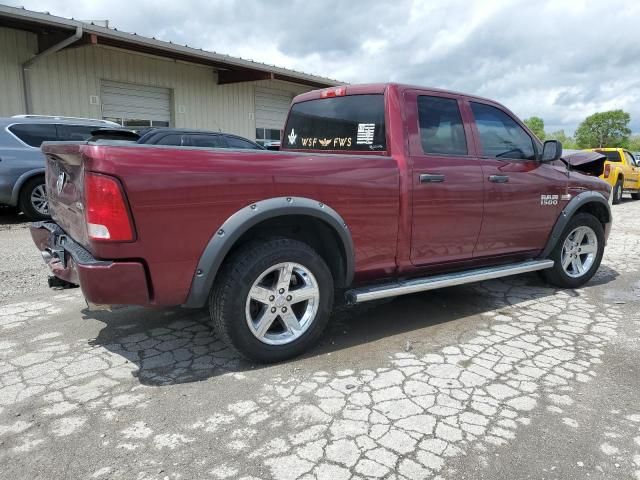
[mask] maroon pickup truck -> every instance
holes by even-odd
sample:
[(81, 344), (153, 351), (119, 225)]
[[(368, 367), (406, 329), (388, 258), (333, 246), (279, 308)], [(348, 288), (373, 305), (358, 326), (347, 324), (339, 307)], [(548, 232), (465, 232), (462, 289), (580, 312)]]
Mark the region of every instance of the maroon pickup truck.
[(597, 177), (603, 166), (581, 158), (574, 162), (561, 157), (561, 145), (555, 141), (540, 142), (506, 107), (486, 99), (446, 91), (394, 84), (346, 86), (302, 94), (292, 102), (280, 151), (252, 151), (137, 145), (108, 141), (45, 144), (47, 189), (54, 222), (33, 223), (31, 230), (34, 241), (59, 281), (80, 285), (89, 304), (179, 305), (198, 308), (208, 305), (217, 333), (244, 356), (263, 362), (279, 361), (301, 353), (317, 340), (328, 321), (336, 292), (355, 303), (538, 270), (553, 285), (571, 288), (585, 284), (598, 269), (611, 225), (610, 187)]

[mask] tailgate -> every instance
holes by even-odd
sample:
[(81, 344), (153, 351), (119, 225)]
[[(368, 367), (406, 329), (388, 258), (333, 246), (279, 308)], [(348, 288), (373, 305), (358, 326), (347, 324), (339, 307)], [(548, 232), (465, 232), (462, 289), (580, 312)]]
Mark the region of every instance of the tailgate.
[(47, 142), (42, 145), (42, 150), (46, 157), (46, 183), (50, 213), (54, 221), (70, 236), (77, 242), (88, 248), (89, 244), (84, 214), (84, 174), (85, 164), (83, 152), (86, 147), (85, 142), (71, 143)]

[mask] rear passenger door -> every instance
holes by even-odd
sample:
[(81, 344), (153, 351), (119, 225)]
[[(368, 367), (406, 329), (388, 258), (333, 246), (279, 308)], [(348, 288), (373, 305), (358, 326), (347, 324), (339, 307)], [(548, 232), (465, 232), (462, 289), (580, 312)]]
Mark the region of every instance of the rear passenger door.
[(410, 91), (405, 93), (407, 121), (412, 178), (412, 213), (411, 260), (414, 265), (427, 266), (471, 259), (481, 226), (483, 205), (483, 183), (481, 166), (474, 154), (470, 127), (464, 119), (457, 96), (433, 92)]
[(540, 163), (539, 158), (539, 146), (521, 124), (509, 113), (495, 105), (469, 100), (468, 105), (474, 120), (473, 126), (482, 170), (484, 186), (484, 210), (483, 221), (474, 257), (482, 257), (525, 253), (532, 256), (544, 247), (561, 208), (566, 203), (567, 183), (566, 169), (563, 164)]

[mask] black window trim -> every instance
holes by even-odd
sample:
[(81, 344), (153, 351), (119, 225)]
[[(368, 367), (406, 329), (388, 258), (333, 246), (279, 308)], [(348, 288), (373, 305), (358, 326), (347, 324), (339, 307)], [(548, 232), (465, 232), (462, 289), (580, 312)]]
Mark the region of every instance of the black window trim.
[(516, 117), (508, 112), (504, 107), (491, 103), (470, 98), (468, 101), (469, 103), (469, 109), (473, 119), (473, 127), (477, 136), (477, 146), (481, 148), (481, 143), (479, 131), (477, 127), (477, 123), (471, 105), (473, 103), (489, 106), (497, 109), (510, 118), (519, 126), (521, 127), (524, 132), (530, 139), (534, 148), (535, 159), (531, 160), (525, 159), (517, 159), (494, 157), (485, 155), (481, 150), (478, 153), (478, 157), (484, 159), (504, 160), (524, 162), (528, 162), (535, 161), (539, 163), (541, 162), (541, 150), (539, 150), (538, 142), (530, 135), (528, 130), (524, 124)]
[(424, 152), (421, 140), (420, 143), (420, 156), (438, 157), (467, 158), (477, 158), (472, 152), (475, 148), (475, 146), (472, 150), (473, 140), (470, 144), (461, 107), (463, 103), (461, 99), (455, 96), (443, 94), (439, 94), (439, 92), (415, 91), (415, 101), (416, 123), (417, 132), (418, 136), (421, 136), (420, 129), (420, 121), (418, 107), (418, 98), (422, 96), (443, 98), (455, 100), (459, 111), (464, 133), (467, 150), (467, 154), (435, 153), (430, 153)]

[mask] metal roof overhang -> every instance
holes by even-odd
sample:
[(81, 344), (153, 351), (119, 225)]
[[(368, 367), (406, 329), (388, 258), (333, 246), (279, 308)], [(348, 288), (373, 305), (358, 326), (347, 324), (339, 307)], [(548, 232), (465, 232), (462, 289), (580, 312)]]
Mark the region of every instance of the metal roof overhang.
[(159, 40), (75, 20), (3, 5), (0, 5), (0, 26), (33, 32), (38, 37), (38, 54), (51, 46), (72, 35), (80, 25), (83, 31), (82, 39), (65, 48), (72, 48), (83, 45), (97, 44), (198, 64), (210, 66), (218, 70), (218, 84), (225, 84), (268, 79), (276, 79), (310, 86), (316, 88), (323, 88), (343, 84), (335, 80), (251, 61)]

